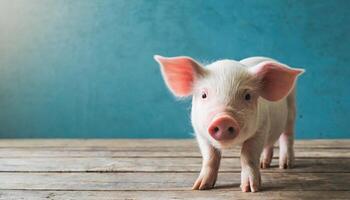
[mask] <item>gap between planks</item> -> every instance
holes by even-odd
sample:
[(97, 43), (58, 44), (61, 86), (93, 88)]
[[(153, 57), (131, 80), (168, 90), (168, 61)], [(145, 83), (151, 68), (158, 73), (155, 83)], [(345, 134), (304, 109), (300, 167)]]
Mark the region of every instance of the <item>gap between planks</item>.
[(4, 190), (0, 192), (0, 199), (13, 200), (23, 199), (30, 200), (44, 200), (53, 199), (58, 200), (75, 199), (94, 200), (96, 199), (103, 200), (140, 199), (148, 200), (163, 199), (172, 199), (215, 200), (219, 199), (222, 200), (230, 200), (234, 198), (241, 199), (258, 199), (262, 200), (291, 199), (313, 199), (324, 200), (334, 199), (345, 200), (350, 196), (350, 191), (302, 191), (304, 192), (296, 191), (267, 191), (256, 193), (243, 193), (239, 191), (230, 191), (226, 190), (222, 191), (215, 190), (205, 191), (183, 191), (179, 192), (175, 191), (135, 191), (131, 192), (127, 191), (62, 191), (47, 190), (45, 191), (11, 190)]
[[(0, 158), (0, 172), (65, 172), (69, 173), (74, 172), (150, 172), (154, 173), (159, 172), (198, 172), (201, 168), (202, 162), (202, 158), (110, 158), (106, 157), (98, 158), (27, 158)], [(300, 173), (319, 172), (350, 172), (350, 158), (344, 159), (299, 159), (297, 158), (295, 162), (295, 167), (291, 169), (282, 170), (278, 168), (278, 159), (273, 159), (271, 168), (262, 170), (262, 172), (281, 173), (292, 173), (296, 172)], [(220, 172), (240, 172), (241, 168), (239, 158), (223, 158), (221, 162)]]
[[(7, 180), (0, 183), (0, 190), (18, 189), (35, 190), (65, 190), (78, 191), (93, 190), (116, 191), (126, 191), (155, 190), (166, 191), (173, 190), (178, 191), (180, 190), (189, 191), (194, 181), (197, 177), (199, 173), (160, 173), (156, 174), (150, 173), (63, 173), (52, 173), (48, 174), (42, 173), (30, 173), (26, 174), (20, 173), (0, 173), (0, 180)], [(263, 191), (350, 191), (350, 185), (348, 184), (350, 179), (350, 173), (289, 173), (291, 174), (262, 173), (262, 179), (263, 183), (262, 188)], [(219, 173), (217, 184), (214, 189), (239, 191), (240, 179), (240, 173)]]
[[(198, 148), (194, 140), (54, 140), (0, 140), (0, 168), (5, 169), (0, 175), (0, 180), (7, 180), (0, 183), (0, 199), (11, 199), (9, 197), (23, 197), (37, 199), (60, 199), (91, 197), (97, 197), (92, 199), (108, 199), (106, 195), (116, 195), (122, 199), (129, 198), (155, 199), (155, 194), (162, 199), (171, 197), (175, 198), (208, 199), (230, 199), (234, 196), (238, 198), (281, 199), (316, 199), (347, 199), (350, 192), (350, 165), (349, 160), (350, 140), (344, 140), (296, 141), (297, 167), (290, 170), (280, 170), (276, 168), (277, 159), (273, 160), (275, 164), (273, 169), (263, 170), (262, 174), (263, 184), (262, 192), (254, 194), (244, 194), (239, 191), (240, 173), (238, 148), (228, 151), (231, 155), (223, 159), (222, 166), (216, 188), (206, 193), (194, 191), (189, 191), (198, 174), (201, 164)], [(46, 169), (49, 173), (45, 171), (34, 171), (38, 169)], [(10, 174), (8, 169), (17, 169)], [(159, 152), (164, 154), (154, 154)], [(186, 157), (189, 153), (191, 157)], [(74, 157), (79, 155), (84, 157)], [(173, 158), (174, 153), (177, 157)], [(26, 168), (31, 170), (24, 171)], [(18, 158), (14, 158), (17, 154)], [(58, 169), (62, 171), (54, 171)]]

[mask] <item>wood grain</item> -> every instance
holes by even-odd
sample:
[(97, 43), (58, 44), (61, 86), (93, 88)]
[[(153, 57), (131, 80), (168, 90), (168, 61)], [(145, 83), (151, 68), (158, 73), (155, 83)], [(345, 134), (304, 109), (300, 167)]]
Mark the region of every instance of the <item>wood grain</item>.
[[(198, 172), (201, 168), (202, 158), (111, 158), (107, 157), (95, 158), (69, 158), (71, 157), (63, 158), (30, 158), (27, 157), (23, 158), (0, 158), (0, 172)], [(262, 170), (262, 172), (283, 173), (306, 172), (350, 172), (350, 158), (345, 159), (297, 159), (295, 168), (285, 170), (278, 169), (278, 160), (274, 158), (271, 168)], [(240, 158), (223, 158), (221, 164), (220, 171), (227, 172), (240, 172)]]
[(263, 187), (261, 192), (252, 194), (242, 193), (239, 188), (240, 180), (240, 174), (239, 147), (224, 151), (218, 180), (215, 189), (208, 191), (191, 191), (190, 189), (201, 167), (201, 158), (197, 145), (194, 140), (159, 140), (155, 139), (147, 140), (77, 140), (63, 139), (55, 140), (43, 139), (17, 140), (0, 140), (0, 199), (121, 199), (243, 199), (349, 199), (350, 193), (350, 140), (309, 140), (295, 141), (296, 165), (294, 169), (282, 170), (277, 168), (278, 158), (278, 147), (274, 148), (275, 154), (271, 169), (262, 170)]
[[(53, 148), (39, 147), (22, 148), (16, 147), (6, 147), (0, 148), (0, 158), (11, 158), (36, 157), (40, 158), (63, 157), (74, 157), (78, 158), (83, 157), (89, 158), (102, 157), (126, 158), (149, 157), (179, 158), (202, 158), (199, 151), (196, 146), (192, 148), (188, 147), (186, 148), (176, 147), (137, 147), (133, 148), (123, 147), (124, 148), (118, 147), (109, 148), (103, 147), (78, 147), (74, 148), (68, 147), (51, 147)], [(303, 148), (299, 148), (294, 151), (297, 158), (350, 158), (350, 149), (321, 149)], [(239, 158), (241, 149), (236, 148), (223, 151), (223, 157), (232, 158)], [(277, 158), (279, 149), (275, 147), (274, 152), (274, 158)]]
[[(171, 190), (175, 191), (190, 190), (193, 183), (197, 177), (198, 173), (138, 173), (133, 173), (0, 173), (0, 180), (7, 180), (0, 183), (0, 190), (18, 189), (35, 190), (77, 190), (81, 191), (88, 190), (102, 190), (115, 191), (124, 190), (133, 191), (148, 190), (152, 191), (165, 190)], [(349, 191), (350, 187), (349, 183), (350, 177), (350, 173), (291, 173), (287, 174), (283, 173), (262, 173), (263, 189), (267, 191), (300, 191), (304, 190), (311, 191)], [(216, 186), (217, 189), (240, 190), (240, 173), (219, 173), (218, 180)]]
[(275, 200), (287, 199), (320, 200), (331, 200), (335, 199), (340, 200), (348, 200), (350, 195), (350, 191), (271, 191), (266, 191), (255, 193), (243, 193), (239, 191), (227, 190), (194, 191), (180, 191), (182, 192), (174, 191), (58, 191), (52, 190), (45, 191), (11, 190), (2, 190), (0, 193), (0, 200), (65, 200), (70, 199), (97, 200), (132, 200), (136, 199), (149, 200), (180, 199), (203, 200), (221, 200), (244, 199)]

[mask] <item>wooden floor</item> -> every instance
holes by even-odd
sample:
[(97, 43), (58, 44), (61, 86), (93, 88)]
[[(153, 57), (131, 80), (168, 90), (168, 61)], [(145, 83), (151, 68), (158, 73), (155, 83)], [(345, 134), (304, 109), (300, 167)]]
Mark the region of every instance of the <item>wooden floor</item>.
[(262, 170), (262, 178), (263, 184), (262, 191), (257, 193), (241, 193), (239, 186), (240, 182), (239, 149), (235, 149), (224, 152), (218, 180), (215, 189), (208, 191), (194, 191), (190, 189), (197, 176), (201, 166), (201, 159), (195, 140), (0, 140), (0, 199), (103, 199), (229, 199), (350, 199), (350, 140), (327, 140), (297, 141), (295, 145), (296, 157), (296, 168), (288, 170), (281, 170), (277, 168), (277, 158), (274, 158), (272, 169)]

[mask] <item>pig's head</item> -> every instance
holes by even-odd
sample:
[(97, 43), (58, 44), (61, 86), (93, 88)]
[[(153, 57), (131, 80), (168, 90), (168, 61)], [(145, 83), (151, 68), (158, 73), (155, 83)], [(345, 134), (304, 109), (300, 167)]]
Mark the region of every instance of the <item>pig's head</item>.
[(248, 67), (234, 60), (220, 60), (208, 65), (204, 68), (200, 63), (189, 57), (175, 57), (169, 58), (158, 56), (154, 56), (155, 60), (160, 64), (163, 77), (166, 84), (172, 93), (178, 97), (185, 97), (192, 96), (192, 122), (195, 132), (201, 136), (208, 139), (216, 148), (226, 148), (236, 144), (240, 144), (253, 135), (257, 129), (258, 108), (259, 97), (263, 98), (269, 101), (278, 101), (286, 97), (293, 88), (297, 76), (304, 71), (300, 69), (293, 69), (279, 63), (271, 61), (264, 62), (252, 67)]

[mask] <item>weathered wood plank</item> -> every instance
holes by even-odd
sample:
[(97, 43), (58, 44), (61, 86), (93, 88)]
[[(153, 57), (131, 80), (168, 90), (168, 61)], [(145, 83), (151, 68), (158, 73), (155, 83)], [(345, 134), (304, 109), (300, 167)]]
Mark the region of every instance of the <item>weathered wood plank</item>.
[[(114, 158), (103, 157), (99, 158), (0, 158), (0, 171), (3, 172), (198, 172), (201, 167), (202, 158)], [(283, 170), (278, 169), (278, 160), (274, 159), (272, 163), (272, 168), (263, 170), (263, 172), (279, 173), (310, 172), (350, 172), (350, 158), (346, 159), (296, 159), (296, 165), (293, 169)], [(221, 163), (220, 171), (227, 172), (240, 172), (240, 162), (239, 158), (224, 158)]]
[[(191, 186), (196, 178), (201, 166), (201, 159), (195, 140), (56, 140), (0, 140), (0, 193), (0, 199), (160, 199), (228, 199), (234, 197), (241, 199), (348, 199), (350, 191), (350, 140), (318, 141), (296, 141), (296, 168), (288, 170), (281, 170), (277, 168), (277, 159), (273, 159), (273, 168), (262, 171), (263, 192), (254, 194), (244, 194), (239, 191), (240, 173), (239, 148), (234, 148), (225, 152), (220, 171), (217, 186), (214, 190), (202, 192), (190, 191)], [(278, 147), (275, 151), (277, 156)]]
[(266, 191), (255, 193), (243, 193), (239, 191), (225, 190), (195, 191), (121, 191), (41, 191), (15, 190), (0, 190), (0, 200), (48, 200), (52, 199), (59, 200), (75, 199), (94, 200), (98, 199), (101, 200), (124, 200), (126, 199), (131, 200), (135, 199), (152, 200), (177, 199), (178, 200), (184, 199), (199, 200), (221, 200), (244, 199), (274, 200), (293, 200), (298, 199), (309, 200), (328, 200), (333, 199), (344, 200), (348, 200), (350, 195), (350, 191), (302, 191), (304, 192), (296, 191)]
[[(149, 190), (153, 191), (160, 190), (190, 190), (191, 187), (198, 174), (196, 173), (0, 173), (0, 190), (18, 189), (33, 190), (82, 190), (95, 190), (112, 191), (127, 190), (134, 191)], [(350, 173), (262, 173), (263, 188), (262, 189), (266, 191), (350, 191), (350, 186), (349, 182), (350, 178)], [(239, 190), (240, 177), (240, 173), (219, 173), (216, 188), (235, 191)]]
[[(9, 158), (36, 157), (40, 158), (65, 157), (77, 158), (84, 157), (88, 157), (92, 158), (97, 157), (107, 157), (120, 158), (124, 157), (128, 158), (141, 157), (185, 157), (189, 158), (194, 157), (200, 158), (201, 156), (199, 150), (195, 148), (181, 148), (177, 147), (159, 148), (158, 147), (120, 148), (111, 149), (105, 148), (98, 148), (98, 149), (89, 147), (75, 148), (73, 149), (60, 147), (50, 148), (41, 147), (35, 148), (12, 148), (8, 147), (6, 148), (0, 148), (0, 158)], [(312, 149), (308, 148), (304, 149), (299, 148), (295, 150), (296, 157), (301, 158), (350, 158), (350, 149)], [(229, 158), (238, 158), (240, 155), (240, 149), (237, 148), (223, 151), (223, 156)], [(278, 156), (278, 148), (274, 148), (274, 153), (276, 159)]]
[[(5, 147), (45, 147), (49, 148), (54, 147), (115, 147), (155, 147), (192, 147), (196, 146), (196, 141), (193, 139), (178, 139), (174, 140), (164, 139), (88, 139), (84, 140), (78, 139), (0, 139), (0, 148)], [(350, 148), (350, 139), (342, 139), (340, 140), (296, 140), (295, 145), (296, 148)]]

